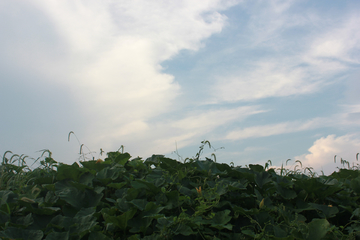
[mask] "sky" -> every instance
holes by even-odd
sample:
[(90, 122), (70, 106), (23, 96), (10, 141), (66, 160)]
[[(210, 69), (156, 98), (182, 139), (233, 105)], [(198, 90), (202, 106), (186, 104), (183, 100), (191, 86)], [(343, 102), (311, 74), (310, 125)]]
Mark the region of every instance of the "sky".
[[(40, 157), (44, 149), (49, 149), (56, 161), (71, 164), (84, 158), (104, 158), (99, 149), (108, 152), (122, 149), (135, 157), (147, 158), (155, 153), (181, 161), (195, 156), (203, 140), (208, 140), (212, 146), (204, 148), (202, 159), (215, 154), (217, 162), (245, 166), (251, 164), (264, 164), (270, 159), (274, 168), (286, 163), (291, 170), (299, 159), (303, 168), (312, 167), (314, 172), (329, 174), (341, 167), (341, 158), (347, 161), (353, 166), (357, 166), (356, 154), (360, 152), (360, 14), (360, 2), (356, 0), (331, 1), (281, 0), (180, 0), (176, 1), (156, 0), (107, 1), (89, 0), (12, 0), (0, 2), (0, 153), (10, 152), (35, 158)], [(78, 151), (83, 143), (83, 155)]]

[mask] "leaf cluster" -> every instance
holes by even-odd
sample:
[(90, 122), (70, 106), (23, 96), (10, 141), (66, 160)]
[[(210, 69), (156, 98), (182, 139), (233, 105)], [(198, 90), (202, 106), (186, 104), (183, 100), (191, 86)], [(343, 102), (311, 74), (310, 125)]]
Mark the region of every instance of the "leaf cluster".
[[(352, 169), (341, 169), (329, 176), (309, 176), (296, 171), (279, 175), (274, 169), (252, 164), (246, 167), (237, 167), (207, 159), (200, 160), (201, 149), (195, 158), (180, 162), (157, 154), (145, 160), (138, 158), (131, 159), (130, 153), (116, 152), (107, 152), (107, 158), (80, 162), (69, 165), (56, 162), (50, 155), (40, 162), (41, 166), (35, 170), (27, 169), (25, 163), (19, 160), (20, 165), (4, 156), (0, 171), (0, 239), (15, 239), (47, 240), (56, 239), (133, 239), (308, 239), (355, 239), (359, 237), (360, 223), (360, 208), (359, 204), (360, 184), (360, 171)], [(18, 184), (9, 184), (11, 178), (17, 177)]]

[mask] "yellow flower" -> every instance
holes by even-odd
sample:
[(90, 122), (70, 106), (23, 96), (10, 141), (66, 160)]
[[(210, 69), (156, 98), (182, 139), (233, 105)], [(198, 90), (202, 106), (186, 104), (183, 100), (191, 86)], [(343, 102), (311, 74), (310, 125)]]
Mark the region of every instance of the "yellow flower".
[(264, 206), (264, 198), (263, 198), (259, 205), (259, 208), (263, 208)]
[(195, 187), (199, 195), (203, 194), (201, 192), (201, 186), (198, 187), (200, 188), (197, 188)]

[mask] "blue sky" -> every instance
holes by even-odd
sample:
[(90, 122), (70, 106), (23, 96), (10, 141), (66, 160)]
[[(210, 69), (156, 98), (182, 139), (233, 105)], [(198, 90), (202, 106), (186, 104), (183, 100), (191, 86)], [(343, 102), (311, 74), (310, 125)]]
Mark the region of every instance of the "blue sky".
[[(328, 174), (340, 166), (340, 158), (357, 163), (355, 156), (360, 150), (360, 30), (360, 3), (356, 1), (283, 1), (277, 0), (257, 1), (215, 0), (187, 1), (119, 1), (16, 0), (0, 2), (0, 113), (0, 150), (37, 157), (42, 149), (49, 149), (57, 161), (69, 163), (79, 160), (79, 144), (74, 135), (67, 139), (69, 132), (74, 131), (80, 142), (86, 145), (87, 158), (100, 157), (99, 150), (116, 151), (122, 144), (133, 157), (139, 156), (145, 159), (153, 154), (163, 154), (172, 158), (179, 158), (173, 151), (177, 150), (183, 158), (195, 156), (202, 140), (209, 140), (216, 150), (217, 161), (242, 166), (255, 163), (263, 164), (270, 159), (275, 166), (281, 166), (287, 159), (300, 160), (303, 164)], [(203, 156), (209, 157), (215, 149), (206, 149)], [(339, 159), (334, 164), (334, 154)]]

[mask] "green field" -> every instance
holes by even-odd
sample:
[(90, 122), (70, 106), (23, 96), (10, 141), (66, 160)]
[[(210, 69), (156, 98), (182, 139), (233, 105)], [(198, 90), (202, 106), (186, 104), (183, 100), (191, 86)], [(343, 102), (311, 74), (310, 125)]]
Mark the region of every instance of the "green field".
[(318, 176), (310, 171), (305, 174), (304, 169), (290, 170), (284, 168), (276, 169), (269, 168), (272, 162), (267, 162), (265, 166), (252, 164), (242, 167), (219, 163), (208, 158), (201, 159), (201, 153), (205, 145), (210, 143), (204, 140), (196, 157), (188, 158), (181, 162), (158, 155), (154, 155), (147, 159), (131, 158), (130, 154), (122, 151), (109, 152), (105, 159), (80, 161), (69, 165), (58, 162), (53, 159), (50, 151), (45, 150), (37, 162), (41, 165), (33, 170), (28, 167), (26, 156), (5, 152), (0, 169), (0, 237), (4, 239), (54, 240), (71, 239), (90, 239), (94, 240), (117, 239), (276, 239), (360, 239), (360, 208), (359, 204), (360, 184), (360, 170), (344, 168), (328, 176)]

